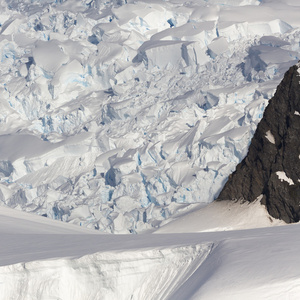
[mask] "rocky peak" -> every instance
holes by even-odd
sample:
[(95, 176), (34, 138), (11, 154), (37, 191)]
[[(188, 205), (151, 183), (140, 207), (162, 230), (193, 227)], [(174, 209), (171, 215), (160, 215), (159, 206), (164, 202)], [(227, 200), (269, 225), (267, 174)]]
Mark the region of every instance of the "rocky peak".
[(258, 126), (249, 148), (248, 154), (244, 159), (237, 167), (235, 172), (229, 176), (228, 180), (220, 194), (217, 200), (242, 199), (251, 202), (258, 199), (265, 204), (270, 215), (283, 220), (288, 223), (300, 221), (300, 85), (299, 64), (292, 67), (287, 71), (274, 96), (269, 102), (262, 119)]

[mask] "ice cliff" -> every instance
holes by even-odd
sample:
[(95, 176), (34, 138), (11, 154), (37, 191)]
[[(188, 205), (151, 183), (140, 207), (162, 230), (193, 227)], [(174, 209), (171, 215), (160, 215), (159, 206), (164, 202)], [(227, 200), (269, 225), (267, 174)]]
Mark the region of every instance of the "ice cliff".
[(251, 139), (265, 108), (285, 70), (299, 60), (299, 3), (276, 1), (276, 5), (265, 1), (214, 1), (109, 1), (12, 1), (0, 1), (0, 101), (0, 200), (2, 204), (18, 209), (109, 232), (122, 233), (134, 233), (153, 228), (195, 203), (210, 203), (220, 191), (229, 175), (246, 154)]

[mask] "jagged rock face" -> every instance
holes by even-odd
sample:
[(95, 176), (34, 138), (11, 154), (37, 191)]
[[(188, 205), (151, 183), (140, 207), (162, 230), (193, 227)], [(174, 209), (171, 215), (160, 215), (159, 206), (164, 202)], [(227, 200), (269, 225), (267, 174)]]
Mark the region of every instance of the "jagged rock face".
[(294, 222), (298, 222), (300, 218), (300, 122), (300, 76), (298, 72), (299, 66), (293, 66), (286, 73), (274, 96), (269, 102), (262, 119), (251, 142), (248, 153), (242, 162), (237, 166), (236, 170), (229, 178), (217, 200), (234, 199), (243, 199), (251, 202), (263, 195), (261, 202), (266, 205), (268, 211), (271, 216), (281, 219), (289, 223)]

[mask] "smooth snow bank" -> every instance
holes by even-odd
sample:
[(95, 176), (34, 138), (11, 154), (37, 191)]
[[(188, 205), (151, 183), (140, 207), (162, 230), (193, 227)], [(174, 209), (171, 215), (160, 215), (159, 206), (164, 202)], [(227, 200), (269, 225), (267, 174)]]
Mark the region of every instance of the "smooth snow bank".
[(71, 224), (66, 224), (66, 223), (54, 220), (40, 216), (29, 214), (18, 210), (0, 206), (0, 234), (25, 234), (23, 235), (32, 234), (100, 234), (100, 232)]
[[(209, 257), (193, 275), (188, 282), (168, 298), (174, 300), (189, 299), (198, 300), (202, 299), (209, 300), (219, 299), (226, 300), (238, 300), (242, 299), (246, 300), (261, 299), (279, 300), (284, 299), (295, 300), (299, 299), (300, 291), (300, 273), (299, 269), (300, 261), (297, 252), (300, 246), (299, 239), (296, 238), (298, 234), (299, 225), (293, 225), (291, 226), (277, 227), (260, 229), (253, 231), (249, 230), (238, 232), (239, 237), (234, 237), (226, 238), (218, 243)], [(255, 236), (251, 235), (255, 232)]]
[[(18, 234), (8, 229), (14, 220), (5, 224), (9, 234), (1, 232), (0, 263), (0, 299), (40, 300), (46, 299), (81, 300), (127, 300), (166, 299), (171, 300), (207, 299), (244, 300), (263, 299), (280, 300), (284, 299), (297, 300), (300, 293), (300, 261), (299, 254), (300, 242), (298, 238), (300, 231), (300, 224), (246, 230), (214, 232), (130, 235), (44, 234), (32, 233), (39, 227), (44, 227), (43, 222), (31, 223), (31, 234)], [(15, 220), (19, 221), (18, 215)]]
[[(212, 232), (131, 235), (83, 234), (65, 234), (68, 227), (70, 233), (74, 233), (72, 224), (59, 224), (66, 228), (63, 234), (54, 221), (34, 216), (31, 222), (26, 213), (0, 207), (1, 214), (0, 219), (7, 217), (0, 225), (0, 238), (1, 242), (0, 253), (0, 299), (40, 300), (45, 299), (80, 300), (100, 300), (104, 299), (115, 300), (147, 300), (165, 299), (172, 300), (207, 299), (244, 300), (262, 299), (283, 300), (281, 299), (298, 300), (300, 292), (300, 260), (299, 255), (300, 241), (297, 237), (300, 233), (300, 224), (255, 229)], [(16, 225), (21, 230), (26, 220), (26, 234), (16, 232)], [(221, 213), (216, 207), (210, 210), (216, 214)]]
[(251, 203), (238, 201), (215, 201), (208, 205), (178, 218), (178, 219), (170, 222), (158, 229), (155, 233), (204, 232), (236, 230), (274, 226), (287, 224), (280, 220), (272, 218), (268, 213), (264, 205), (262, 205), (259, 200), (259, 199)]
[(212, 247), (212, 243), (198, 245), (177, 247), (166, 249), (156, 249), (114, 253), (98, 253), (71, 260), (67, 259), (60, 259), (53, 261), (38, 261), (10, 266), (0, 268), (0, 299), (13, 299), (16, 295), (23, 300), (33, 300), (42, 298), (72, 300), (97, 299), (102, 300), (125, 299), (134, 299), (138, 300), (145, 299), (166, 299), (169, 294), (174, 291), (188, 279), (208, 256)]

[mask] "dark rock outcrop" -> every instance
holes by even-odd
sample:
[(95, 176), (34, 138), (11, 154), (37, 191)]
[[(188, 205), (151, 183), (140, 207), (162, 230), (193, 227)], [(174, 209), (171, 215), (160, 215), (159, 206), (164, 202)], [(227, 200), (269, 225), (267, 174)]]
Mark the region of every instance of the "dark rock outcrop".
[(228, 180), (220, 194), (217, 200), (239, 199), (243, 199), (251, 202), (261, 195), (263, 195), (261, 202), (265, 204), (270, 215), (276, 218), (281, 219), (288, 223), (300, 221), (300, 107), (300, 77), (298, 72), (299, 66), (293, 66), (287, 71), (274, 96), (270, 101), (264, 113), (263, 118), (259, 124), (253, 138), (247, 155), (244, 159), (237, 167), (235, 172), (229, 176)]

